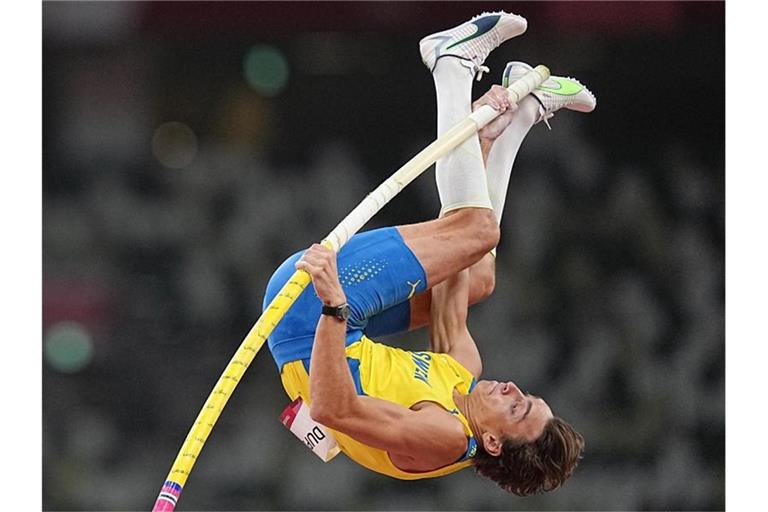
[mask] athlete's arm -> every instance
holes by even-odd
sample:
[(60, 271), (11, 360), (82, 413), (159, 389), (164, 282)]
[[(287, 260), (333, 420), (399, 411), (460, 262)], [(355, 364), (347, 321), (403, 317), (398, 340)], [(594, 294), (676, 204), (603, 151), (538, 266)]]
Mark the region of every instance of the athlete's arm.
[(342, 432), (367, 445), (387, 451), (391, 455), (408, 456), (412, 463), (425, 464), (420, 470), (435, 469), (458, 459), (466, 449), (466, 436), (460, 424), (443, 411), (432, 410), (414, 411), (400, 405), (371, 397), (357, 395), (344, 352), (345, 323), (325, 315), (319, 322), (311, 357), (310, 370), (311, 415), (313, 419), (332, 429)]
[[(344, 344), (346, 329), (346, 321), (322, 314), (317, 325), (310, 363), (310, 393), (312, 400), (311, 411), (312, 417), (330, 427), (326, 422), (331, 415), (346, 415), (356, 400), (356, 391), (346, 361)], [(338, 272), (336, 266), (336, 253), (318, 244), (314, 244), (302, 256), (295, 265), (297, 269), (304, 270), (310, 274), (316, 293), (324, 305), (337, 306), (346, 303), (346, 296), (338, 278)]]
[(470, 272), (468, 268), (432, 287), (430, 333), (431, 351), (446, 353), (452, 356), (468, 370), (475, 378), (479, 378), (482, 371), (482, 361), (476, 345), (467, 327), (467, 317), (470, 283)]
[[(314, 419), (331, 428), (342, 432), (367, 445), (385, 450), (391, 454), (419, 456), (425, 454), (435, 459), (434, 467), (447, 464), (458, 458), (466, 448), (466, 438), (460, 423), (453, 420), (448, 413), (431, 408), (419, 411), (414, 411), (399, 405), (371, 397), (358, 396), (347, 364), (344, 346), (346, 323), (330, 316), (323, 315), (318, 322), (310, 365), (311, 414)], [(338, 279), (336, 265), (336, 255), (324, 247), (314, 244), (297, 263), (296, 267), (310, 273), (318, 297), (327, 305), (338, 305), (347, 301)]]

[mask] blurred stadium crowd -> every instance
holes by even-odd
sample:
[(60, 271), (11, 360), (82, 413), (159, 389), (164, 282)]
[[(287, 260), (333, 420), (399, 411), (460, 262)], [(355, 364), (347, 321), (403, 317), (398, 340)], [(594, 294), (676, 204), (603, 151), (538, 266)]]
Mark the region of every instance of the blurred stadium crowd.
[[(453, 25), (482, 9), (504, 8), (528, 16), (530, 31), (490, 56), (491, 74), (475, 87), (475, 98), (496, 81), (507, 59), (549, 64), (554, 73), (579, 77), (597, 94), (598, 108), (590, 117), (565, 112), (532, 130), (518, 157), (503, 222), (495, 296), (471, 310), (470, 321), (490, 378), (510, 376), (523, 387), (547, 398), (556, 413), (572, 422), (587, 439), (586, 456), (574, 477), (558, 492), (525, 500), (506, 494), (469, 471), (432, 481), (398, 482), (363, 470), (341, 456), (324, 465), (279, 424), (277, 416), (288, 401), (266, 348), (256, 359), (206, 445), (183, 495), (179, 509), (274, 510), (282, 509), (599, 510), (710, 510), (724, 507), (724, 3), (594, 3), (592, 19), (566, 3), (448, 4), (428, 18), (429, 4), (336, 4), (334, 17), (323, 4), (226, 4), (44, 3), (43, 335), (43, 505), (46, 510), (148, 510), (203, 400), (259, 313), (263, 290), (272, 271), (287, 255), (320, 239), (374, 187), (434, 137), (434, 92), (415, 48), (421, 35)], [(439, 207), (431, 170), (388, 205), (370, 226), (422, 221), (435, 216)], [(425, 347), (426, 332), (386, 340), (408, 348)]]

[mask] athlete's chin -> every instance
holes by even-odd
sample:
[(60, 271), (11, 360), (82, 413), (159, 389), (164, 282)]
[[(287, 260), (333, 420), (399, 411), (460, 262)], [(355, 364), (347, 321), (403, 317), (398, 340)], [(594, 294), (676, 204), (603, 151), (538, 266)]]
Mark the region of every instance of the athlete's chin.
[(476, 389), (481, 392), (485, 394), (492, 394), (495, 388), (496, 388), (500, 382), (492, 380), (484, 380), (477, 383)]

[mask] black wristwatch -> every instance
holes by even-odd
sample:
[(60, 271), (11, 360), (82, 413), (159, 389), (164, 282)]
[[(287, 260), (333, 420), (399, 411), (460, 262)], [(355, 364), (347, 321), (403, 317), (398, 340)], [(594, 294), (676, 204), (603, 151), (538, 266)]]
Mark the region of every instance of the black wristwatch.
[(350, 309), (349, 304), (345, 303), (338, 306), (331, 306), (323, 305), (321, 312), (322, 314), (334, 317), (338, 319), (346, 322), (350, 315)]

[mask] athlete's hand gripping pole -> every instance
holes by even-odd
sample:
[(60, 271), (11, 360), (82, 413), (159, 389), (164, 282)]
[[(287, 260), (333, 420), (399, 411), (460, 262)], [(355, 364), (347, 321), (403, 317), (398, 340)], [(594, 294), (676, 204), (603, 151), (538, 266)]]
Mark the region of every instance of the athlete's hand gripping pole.
[[(187, 479), (208, 437), (233, 391), (257, 353), (288, 310), (310, 282), (310, 275), (304, 271), (296, 271), (272, 301), (248, 333), (222, 374), (197, 417), (174, 462), (152, 510), (156, 512), (174, 510)], [(405, 164), (373, 191), (332, 230), (322, 243), (336, 252), (384, 206), (404, 188), (440, 158), (448, 153), (497, 117), (499, 113), (488, 105), (484, 105), (439, 137)], [(539, 65), (508, 87), (512, 102), (517, 103), (549, 77), (549, 68)]]

